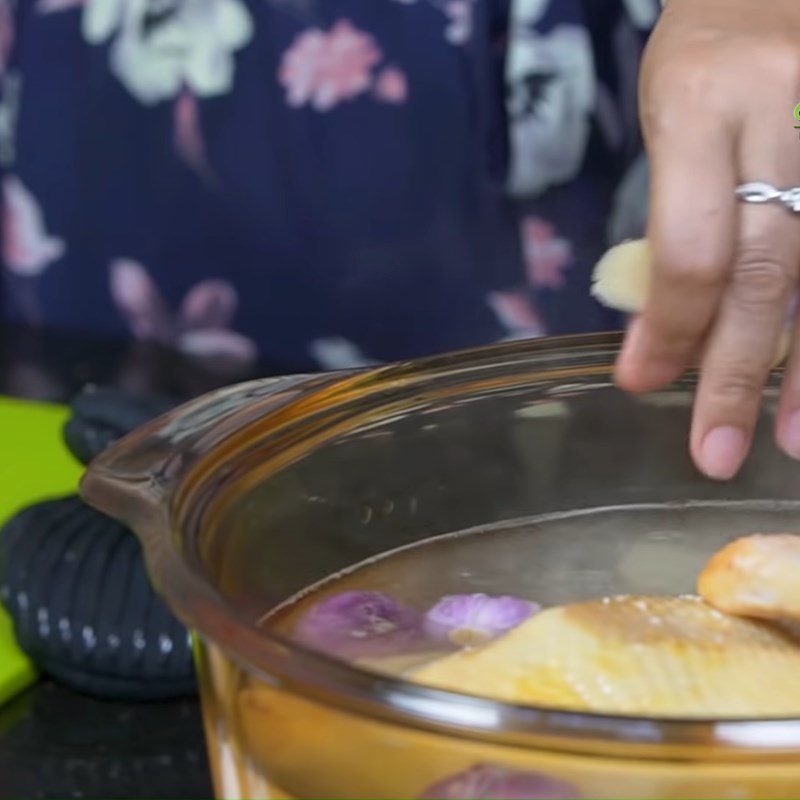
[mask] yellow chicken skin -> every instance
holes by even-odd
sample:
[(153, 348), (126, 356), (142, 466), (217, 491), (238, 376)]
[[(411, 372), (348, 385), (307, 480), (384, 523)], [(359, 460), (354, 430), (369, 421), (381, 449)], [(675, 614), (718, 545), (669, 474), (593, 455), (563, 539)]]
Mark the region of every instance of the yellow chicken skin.
[(800, 714), (800, 636), (790, 630), (762, 622), (725, 615), (696, 597), (619, 597), (552, 608), (539, 613), (504, 636), (480, 648), (462, 650), (412, 672), (410, 678), (419, 683), (520, 704), (584, 711), (671, 717), (761, 717)]
[(698, 579), (698, 592), (710, 605), (730, 614), (771, 619), (800, 620), (800, 535), (788, 534), (754, 534), (734, 541), (712, 557)]

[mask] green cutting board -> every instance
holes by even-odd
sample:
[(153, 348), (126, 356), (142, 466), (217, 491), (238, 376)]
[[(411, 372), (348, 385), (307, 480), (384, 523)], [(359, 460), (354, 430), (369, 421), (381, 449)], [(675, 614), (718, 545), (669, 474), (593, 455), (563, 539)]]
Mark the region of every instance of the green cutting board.
[[(68, 414), (66, 407), (0, 397), (0, 508), (0, 526), (20, 509), (37, 501), (74, 492), (83, 468), (72, 456), (63, 443), (61, 431)], [(10, 619), (0, 604), (0, 705), (35, 681), (37, 676), (34, 666), (16, 645)]]

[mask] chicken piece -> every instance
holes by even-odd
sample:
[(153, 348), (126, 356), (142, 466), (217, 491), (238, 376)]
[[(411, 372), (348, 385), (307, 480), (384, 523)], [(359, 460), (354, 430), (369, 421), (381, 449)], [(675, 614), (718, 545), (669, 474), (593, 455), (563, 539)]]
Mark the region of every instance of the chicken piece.
[(401, 676), (447, 655), (451, 653), (453, 649), (421, 652), (402, 655), (384, 656), (357, 659), (353, 663), (358, 666), (371, 671), (397, 676)]
[(539, 613), (506, 635), (482, 647), (450, 655), (413, 672), (410, 678), (422, 684), (522, 704), (591, 712), (682, 717), (751, 717), (800, 714), (800, 635), (767, 623), (724, 615), (697, 598), (621, 597), (552, 608)]
[(738, 539), (725, 547), (711, 558), (698, 580), (698, 592), (709, 604), (726, 613), (745, 616), (779, 620), (783, 619), (800, 621), (800, 535), (786, 533), (769, 535), (757, 534)]
[[(640, 313), (644, 309), (650, 284), (653, 262), (652, 247), (646, 238), (623, 242), (609, 249), (598, 262), (593, 273), (592, 295), (603, 305), (628, 314)], [(777, 347), (773, 367), (779, 366), (787, 358), (791, 340), (789, 327), (782, 334)]]

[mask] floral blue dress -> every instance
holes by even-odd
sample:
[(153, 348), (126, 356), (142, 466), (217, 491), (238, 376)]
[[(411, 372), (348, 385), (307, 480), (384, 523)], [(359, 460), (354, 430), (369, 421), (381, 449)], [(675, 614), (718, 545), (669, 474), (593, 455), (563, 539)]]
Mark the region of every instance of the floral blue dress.
[(296, 369), (332, 368), (406, 358), (516, 337), (616, 328), (621, 321), (589, 297), (591, 267), (609, 243), (643, 232), (648, 174), (637, 125), (636, 77), (641, 51), (659, 10), (654, 0), (0, 0), (0, 166), (2, 170), (2, 316), (16, 322), (152, 340), (193, 355), (252, 360), (260, 356)]

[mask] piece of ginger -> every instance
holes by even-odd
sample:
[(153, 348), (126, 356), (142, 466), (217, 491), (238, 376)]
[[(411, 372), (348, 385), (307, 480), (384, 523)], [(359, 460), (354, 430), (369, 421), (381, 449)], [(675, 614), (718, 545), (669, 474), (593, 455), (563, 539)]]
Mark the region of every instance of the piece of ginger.
[(609, 249), (598, 262), (594, 270), (591, 293), (603, 305), (628, 314), (640, 313), (644, 308), (649, 288), (653, 261), (652, 247), (647, 239), (625, 241)]
[[(647, 239), (636, 239), (623, 242), (610, 248), (601, 258), (594, 269), (591, 293), (602, 305), (627, 314), (642, 313), (647, 300), (654, 258), (652, 248)], [(779, 366), (788, 356), (790, 344), (790, 331), (787, 327), (782, 334), (772, 366)]]

